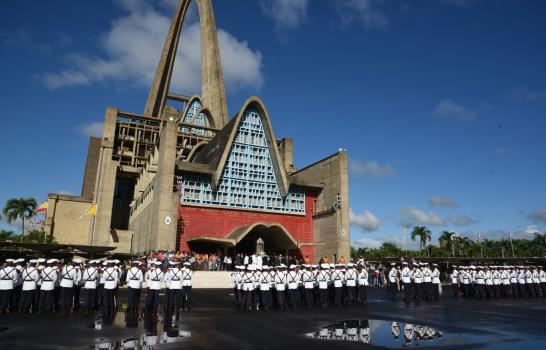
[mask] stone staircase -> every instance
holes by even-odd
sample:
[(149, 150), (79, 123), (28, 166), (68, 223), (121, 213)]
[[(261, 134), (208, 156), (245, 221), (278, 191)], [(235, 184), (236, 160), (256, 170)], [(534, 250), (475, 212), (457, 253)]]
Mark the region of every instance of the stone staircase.
[(192, 288), (199, 289), (228, 288), (232, 288), (231, 277), (231, 271), (194, 271), (194, 275), (192, 283)]

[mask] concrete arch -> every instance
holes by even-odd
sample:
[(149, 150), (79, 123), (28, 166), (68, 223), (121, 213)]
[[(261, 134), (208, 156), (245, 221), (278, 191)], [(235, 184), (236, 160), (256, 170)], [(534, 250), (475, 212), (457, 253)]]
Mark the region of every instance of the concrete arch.
[(256, 236), (260, 237), (267, 241), (272, 242), (275, 246), (282, 247), (286, 249), (294, 249), (298, 248), (298, 243), (285, 227), (280, 224), (270, 224), (259, 222), (251, 225), (238, 228), (232, 231), (226, 238), (231, 239), (235, 245), (239, 244), (242, 240), (254, 232), (257, 232)]
[(203, 148), (203, 147), (207, 145), (209, 143), (206, 141), (200, 141), (195, 145), (188, 155), (188, 158), (187, 158), (189, 162), (193, 162), (198, 154)]

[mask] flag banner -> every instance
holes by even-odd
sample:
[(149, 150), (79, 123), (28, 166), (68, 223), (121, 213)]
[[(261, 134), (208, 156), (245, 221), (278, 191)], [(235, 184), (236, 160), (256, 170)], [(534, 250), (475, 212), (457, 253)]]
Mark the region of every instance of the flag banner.
[(512, 236), (510, 232), (509, 235), (509, 240), (512, 241)]
[(35, 211), (34, 214), (42, 213), (47, 211), (48, 207), (48, 201), (41, 203)]
[(80, 216), (80, 219), (87, 216), (95, 216), (96, 214), (96, 207), (97, 207), (96, 203), (90, 207), (82, 212)]
[(477, 237), (477, 241), (480, 242), (481, 242), (481, 236), (479, 232), (478, 231)]

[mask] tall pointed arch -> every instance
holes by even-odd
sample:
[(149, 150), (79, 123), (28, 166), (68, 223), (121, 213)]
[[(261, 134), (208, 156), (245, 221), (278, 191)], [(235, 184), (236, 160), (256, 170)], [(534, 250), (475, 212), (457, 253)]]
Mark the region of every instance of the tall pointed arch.
[[(217, 128), (221, 128), (228, 122), (227, 103), (216, 28), (211, 0), (195, 0), (197, 5), (200, 19), (201, 41), (202, 79), (202, 99), (205, 107), (209, 109), (214, 119), (214, 123)], [(144, 116), (152, 118), (160, 118), (168, 93), (174, 67), (174, 63), (184, 20), (188, 10), (191, 0), (180, 0), (166, 38), (163, 50), (149, 94), (144, 111)]]

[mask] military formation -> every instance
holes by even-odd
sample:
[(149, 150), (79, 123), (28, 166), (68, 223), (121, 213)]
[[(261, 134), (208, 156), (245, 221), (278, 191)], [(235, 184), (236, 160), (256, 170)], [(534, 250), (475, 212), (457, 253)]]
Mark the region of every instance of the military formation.
[(440, 271), (437, 264), (433, 263), (414, 262), (410, 263), (406, 262), (402, 262), (400, 267), (391, 262), (391, 267), (388, 273), (388, 284), (393, 301), (395, 300), (398, 290), (403, 290), (404, 302), (409, 302), (413, 300), (418, 302), (423, 301), (438, 301), (441, 287)]
[(481, 300), (505, 298), (505, 299), (522, 298), (542, 298), (546, 297), (546, 273), (542, 266), (454, 266), (450, 274), (450, 278), (454, 296), (457, 297), (461, 296), (466, 299), (477, 299)]
[(318, 307), (325, 309), (329, 304), (339, 307), (344, 304), (364, 304), (367, 299), (366, 289), (369, 283), (367, 268), (362, 264), (324, 264), (312, 265), (308, 264), (287, 266), (283, 264), (274, 267), (249, 265), (236, 266), (232, 278), (234, 297), (234, 304), (238, 309), (247, 311), (256, 310), (268, 311), (275, 308), (279, 310)]
[(141, 291), (145, 286), (147, 291), (144, 303), (144, 309), (154, 312), (158, 309), (160, 291), (165, 288), (164, 308), (174, 314), (178, 314), (183, 310), (190, 310), (193, 273), (188, 262), (174, 261), (163, 262), (156, 260), (149, 261), (141, 260), (131, 261), (131, 268), (118, 260), (89, 260), (85, 263), (78, 258), (65, 262), (55, 259), (32, 259), (27, 262), (23, 259), (6, 259), (0, 269), (0, 313), (5, 314), (16, 312), (24, 314), (51, 314), (55, 312), (67, 315), (82, 308), (87, 315), (101, 309), (105, 318), (113, 318), (118, 308), (118, 292), (120, 285), (126, 285), (128, 289), (128, 300), (127, 311), (129, 316), (138, 316), (141, 300)]

